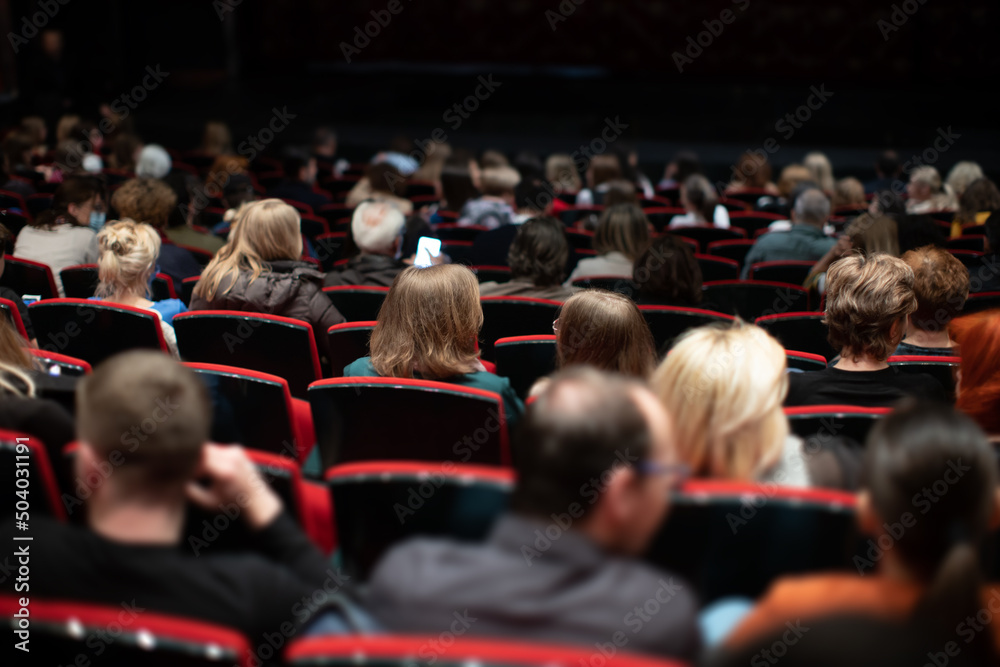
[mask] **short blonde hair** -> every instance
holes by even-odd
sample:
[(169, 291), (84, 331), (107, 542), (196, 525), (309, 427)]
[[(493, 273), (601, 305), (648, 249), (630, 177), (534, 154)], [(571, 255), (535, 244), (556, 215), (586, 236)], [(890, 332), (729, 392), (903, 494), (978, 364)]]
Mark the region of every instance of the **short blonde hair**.
[(675, 421), (675, 440), (680, 460), (689, 465), (695, 476), (751, 481), (776, 463), (781, 455), (789, 429), (782, 407), (788, 388), (785, 353), (781, 345), (760, 327), (738, 321), (732, 326), (711, 326), (694, 329), (681, 337), (652, 376), (651, 386)]
[(479, 299), (479, 287), (475, 275), (463, 265), (451, 264), (423, 268), (409, 267), (396, 276), (379, 312), (377, 324), (371, 336), (371, 365), (380, 376), (411, 378), (417, 370), (424, 379), (444, 379), (473, 372), (478, 368), (478, 334), (483, 322), (483, 314)]
[(494, 167), (487, 167), (482, 170), (480, 177), (480, 189), (484, 195), (496, 196), (500, 196), (513, 194), (515, 188), (520, 181), (520, 175), (514, 168), (507, 166), (498, 166)]
[[(917, 299), (914, 292), (914, 272), (902, 259), (882, 253), (866, 255), (855, 253), (837, 261), (828, 269), (825, 320), (829, 330), (828, 338), (833, 348), (856, 360), (864, 353), (879, 361), (886, 361), (899, 341), (893, 339), (890, 328), (917, 309)], [(905, 329), (901, 322), (900, 337)]]
[(655, 344), (647, 323), (633, 301), (624, 295), (600, 289), (587, 289), (568, 298), (559, 312), (557, 338), (557, 361), (560, 369), (576, 365), (588, 365), (601, 369), (644, 379), (650, 375), (656, 363)]
[(98, 262), (99, 282), (96, 295), (103, 298), (128, 295), (139, 296), (147, 296), (149, 292), (149, 281), (155, 270), (156, 261), (161, 247), (161, 239), (155, 229), (149, 225), (128, 220), (111, 222), (103, 227), (97, 236), (100, 250)]
[(906, 252), (902, 258), (914, 272), (914, 291), (918, 305), (911, 317), (911, 323), (919, 329), (926, 331), (940, 331), (953, 319), (961, 313), (970, 290), (970, 276), (968, 270), (963, 263), (944, 249), (932, 245)]
[(151, 178), (135, 178), (126, 182), (112, 194), (111, 204), (122, 219), (128, 218), (138, 222), (147, 223), (158, 229), (165, 229), (170, 213), (177, 202), (177, 196), (171, 188), (162, 181)]
[(832, 203), (833, 207), (850, 206), (867, 207), (867, 203), (863, 184), (856, 177), (845, 177), (837, 181), (834, 190)]
[(545, 162), (545, 177), (557, 191), (577, 192), (582, 186), (582, 182), (572, 158), (569, 154), (551, 154)]

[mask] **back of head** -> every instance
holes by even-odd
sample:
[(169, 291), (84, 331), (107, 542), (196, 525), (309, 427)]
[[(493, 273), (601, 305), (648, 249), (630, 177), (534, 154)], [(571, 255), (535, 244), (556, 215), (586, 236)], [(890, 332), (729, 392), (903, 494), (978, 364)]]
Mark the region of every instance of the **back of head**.
[(312, 158), (306, 151), (296, 148), (288, 148), (283, 152), (282, 161), (282, 165), (285, 178), (292, 179), (298, 179), (302, 169), (307, 168)]
[(521, 178), (520, 174), (514, 168), (507, 166), (492, 166), (483, 168), (480, 182), (481, 190), (484, 195), (495, 196), (499, 197), (504, 196), (513, 196), (515, 189)]
[(789, 426), (781, 407), (788, 390), (785, 353), (781, 345), (762, 329), (754, 325), (737, 322), (734, 326), (698, 328), (681, 337), (655, 372), (651, 382), (654, 391), (675, 418), (679, 458), (690, 466), (695, 476), (750, 481), (775, 463), (780, 457)]
[(702, 166), (699, 158), (697, 154), (691, 151), (679, 151), (674, 157), (672, 161), (676, 166), (675, 181), (682, 183), (693, 174), (702, 174)]
[(143, 147), (140, 153), (135, 169), (137, 178), (154, 178), (161, 179), (166, 177), (170, 173), (172, 166), (172, 161), (169, 154), (161, 145), (151, 144)]
[(837, 180), (834, 190), (834, 206), (849, 206), (866, 207), (867, 203), (863, 184), (857, 178), (851, 177), (847, 177)]
[(734, 166), (732, 182), (738, 184), (742, 184), (750, 188), (764, 188), (771, 181), (772, 169), (765, 156), (761, 152), (747, 151), (742, 154)]
[(26, 372), (36, 369), (34, 358), (27, 350), (25, 346), (25, 341), (7, 317), (0, 316), (0, 401), (6, 395), (20, 396), (24, 395), (29, 396), (34, 395), (34, 383)]
[(182, 492), (200, 458), (202, 446), (209, 438), (211, 419), (210, 398), (204, 385), (193, 372), (163, 353), (149, 351), (133, 351), (114, 356), (101, 364), (77, 386), (77, 426), (79, 439), (93, 449), (97, 456), (116, 466), (111, 480), (119, 487), (146, 491), (158, 487), (171, 488)]
[(2, 144), (3, 156), (7, 169), (12, 172), (19, 167), (26, 168), (30, 166), (30, 159), (29, 155), (34, 145), (34, 142), (31, 135), (24, 131), (18, 129), (10, 132), (3, 140)]
[(468, 200), (477, 197), (478, 193), (473, 182), (470, 167), (470, 157), (467, 151), (458, 149), (446, 161), (441, 171), (440, 178), (443, 198), (448, 210), (459, 212)]
[(522, 180), (532, 180), (541, 179), (544, 174), (544, 167), (538, 154), (530, 151), (520, 151), (514, 158), (512, 165), (519, 173)]
[(72, 224), (77, 223), (69, 214), (68, 208), (70, 204), (80, 206), (91, 200), (96, 196), (102, 198), (104, 194), (104, 188), (102, 184), (97, 178), (90, 176), (73, 176), (66, 179), (59, 185), (54, 194), (52, 206), (35, 217), (33, 225), (42, 228), (49, 227), (61, 218)]
[(834, 188), (834, 180), (832, 166), (829, 160), (825, 154), (821, 152), (810, 152), (805, 157), (803, 161), (804, 166), (810, 171), (813, 181), (817, 183), (824, 192), (832, 192)]
[(812, 173), (807, 167), (797, 164), (790, 164), (783, 168), (780, 174), (777, 185), (780, 196), (786, 199), (791, 199), (794, 190), (800, 183), (812, 181)]
[(402, 174), (397, 167), (387, 162), (379, 162), (368, 167), (366, 173), (371, 189), (375, 192), (397, 196), (401, 197), (405, 195), (406, 185), (406, 179)]
[[(137, 167), (138, 154), (142, 146), (142, 143), (139, 137), (130, 133), (120, 133), (114, 138), (112, 148), (112, 155), (115, 168), (129, 170)], [(165, 174), (159, 175), (147, 174), (149, 177), (160, 178)]]
[(531, 179), (524, 178), (514, 188), (514, 206), (519, 211), (527, 211), (543, 215), (553, 201), (552, 188), (549, 183), (539, 178)]
[(373, 254), (392, 255), (395, 250), (395, 243), (403, 229), (405, 225), (405, 218), (400, 210), (391, 204), (376, 202), (363, 202), (355, 209), (352, 219), (351, 229), (354, 242), (363, 253)]
[(508, 262), (513, 278), (529, 278), (538, 288), (561, 284), (564, 274), (569, 251), (562, 222), (548, 216), (539, 216), (528, 220), (519, 227), (508, 252)]
[(831, 209), (830, 199), (822, 191), (816, 188), (807, 188), (796, 197), (793, 210), (796, 222), (822, 228), (829, 218)]
[(901, 171), (901, 167), (898, 154), (895, 150), (886, 150), (879, 154), (875, 165), (878, 172), (885, 178), (893, 178), (898, 176)]
[(946, 241), (945, 232), (934, 219), (927, 215), (905, 215), (898, 218), (899, 245), (900, 251), (904, 252), (928, 245), (943, 247)]
[(643, 253), (650, 242), (649, 222), (642, 210), (637, 204), (617, 204), (606, 208), (600, 218), (593, 241), (594, 250), (600, 255), (615, 251), (621, 253), (633, 261)]
[(699, 304), (703, 297), (703, 279), (700, 267), (690, 247), (676, 237), (668, 234), (653, 239), (648, 249), (637, 258), (633, 270), (633, 282), (638, 286), (640, 294), (646, 299), (681, 304)]
[(609, 181), (622, 178), (622, 170), (617, 156), (613, 154), (599, 154), (591, 158), (589, 169), (592, 176), (592, 185), (596, 186)]
[(624, 179), (616, 179), (607, 182), (608, 189), (604, 197), (604, 206), (610, 206), (620, 204), (637, 204), (638, 200), (636, 186), (631, 182)]
[(988, 310), (961, 317), (951, 323), (950, 334), (961, 348), (961, 378), (958, 389), (957, 408), (974, 419), (991, 436), (1000, 435), (1000, 310)]
[[(855, 253), (836, 261), (827, 272), (827, 284), (825, 320), (829, 329), (828, 339), (835, 350), (840, 350), (844, 356), (851, 356), (855, 359), (867, 354), (877, 361), (883, 361), (889, 357), (905, 332), (905, 318), (917, 309), (917, 301), (913, 290), (914, 282), (913, 270), (903, 260), (881, 253), (866, 255)], [(898, 325), (897, 339), (893, 337), (892, 325)]]
[(572, 157), (567, 154), (551, 154), (545, 162), (545, 177), (559, 191), (577, 192), (583, 185)]
[(961, 312), (969, 293), (970, 282), (969, 271), (962, 262), (944, 249), (933, 246), (926, 246), (915, 250), (908, 251), (902, 258), (914, 272), (914, 292), (917, 299), (918, 307), (911, 315), (911, 323), (920, 330), (931, 332), (942, 331)]
[(129, 296), (144, 297), (148, 294), (149, 281), (155, 270), (156, 261), (162, 241), (154, 228), (146, 224), (126, 221), (113, 221), (104, 226), (98, 234), (100, 253), (98, 263), (100, 281), (97, 290), (97, 296), (104, 298)]
[(634, 302), (621, 294), (604, 290), (588, 289), (573, 295), (564, 304), (559, 313), (557, 336), (557, 362), (560, 369), (578, 365), (589, 365), (604, 370), (640, 378), (648, 377), (656, 363), (655, 344), (648, 326)]
[(203, 136), (201, 148), (202, 151), (211, 155), (217, 155), (232, 152), (232, 144), (231, 133), (227, 124), (221, 121), (208, 121), (205, 126)]
[(112, 205), (121, 218), (129, 218), (138, 222), (143, 222), (161, 230), (166, 227), (172, 209), (176, 206), (177, 197), (173, 190), (161, 180), (152, 178), (138, 178), (127, 181), (115, 191), (112, 197)]
[(427, 267), (409, 267), (398, 274), (379, 312), (378, 323), (371, 336), (371, 364), (380, 376), (411, 378), (417, 371), (425, 379), (443, 379), (472, 372), (478, 367), (477, 337), (483, 321), (478, 283), (474, 274), (464, 266), (453, 264)]
[(976, 162), (970, 161), (960, 161), (954, 165), (947, 175), (946, 182), (957, 196), (961, 196), (968, 186), (975, 181), (984, 177), (982, 169)]
[(519, 425), (514, 442), (518, 480), (511, 502), (512, 510), (525, 516), (549, 519), (552, 514), (566, 513), (574, 503), (581, 506), (582, 514), (573, 515), (585, 520), (597, 498), (587, 503), (580, 493), (626, 457), (626, 464), (645, 462), (650, 456), (652, 445), (649, 427), (635, 396), (642, 386), (619, 376), (589, 368), (575, 368), (556, 374), (545, 390), (529, 406)]
[(978, 178), (967, 184), (959, 199), (959, 209), (955, 216), (957, 220), (964, 223), (975, 223), (977, 215), (982, 212), (991, 212), (1000, 210), (1000, 191), (990, 178)]
[(718, 197), (714, 188), (707, 178), (699, 174), (695, 174), (682, 181), (682, 190), (684, 198), (690, 207), (709, 225), (713, 222), (715, 209), (718, 204)]
[(910, 174), (910, 178), (911, 182), (923, 184), (928, 186), (932, 194), (940, 192), (942, 188), (942, 181), (938, 171), (935, 167), (925, 165), (914, 169)]
[(845, 232), (852, 242), (852, 247), (864, 253), (869, 254), (878, 252), (896, 256), (900, 256), (898, 225), (894, 219), (885, 215), (874, 217), (866, 212), (852, 221), (847, 227)]

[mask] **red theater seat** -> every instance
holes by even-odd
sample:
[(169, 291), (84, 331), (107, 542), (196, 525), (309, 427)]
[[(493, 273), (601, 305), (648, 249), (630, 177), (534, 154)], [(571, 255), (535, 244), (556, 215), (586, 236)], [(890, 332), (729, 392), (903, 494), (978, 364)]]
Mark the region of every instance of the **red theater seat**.
[(838, 354), (828, 342), (828, 326), (823, 322), (824, 314), (816, 312), (788, 312), (760, 317), (755, 320), (755, 324), (765, 329), (786, 348), (820, 355), (830, 360)]
[(535, 335), (501, 338), (495, 342), (496, 371), (499, 376), (508, 378), (512, 387), (522, 399), (526, 397), (532, 385), (539, 379), (556, 371), (556, 335)]
[(649, 326), (658, 350), (662, 355), (672, 346), (675, 339), (689, 329), (710, 324), (723, 323), (731, 323), (735, 318), (729, 315), (704, 309), (672, 306), (640, 305), (639, 309)]
[(800, 286), (786, 283), (763, 281), (717, 281), (706, 282), (703, 286), (705, 300), (714, 304), (720, 312), (737, 314), (746, 321), (752, 321), (759, 317), (771, 314), (809, 310), (809, 294)]
[(21, 336), (25, 341), (29, 340), (20, 312), (17, 306), (13, 301), (4, 298), (0, 298), (0, 316), (6, 317), (12, 326)]
[(562, 305), (559, 301), (527, 297), (505, 296), (488, 296), (480, 298), (484, 316), (484, 323), (480, 333), (480, 348), (485, 359), (494, 360), (493, 347), (497, 339), (515, 336), (552, 334), (552, 325)]
[(347, 322), (332, 326), (327, 332), (330, 351), (330, 377), (341, 377), (346, 366), (358, 359), (369, 356), (370, 352), (370, 338), (377, 321), (358, 321), (356, 322)]
[(5, 286), (10, 288), (20, 295), (38, 295), (42, 299), (54, 299), (59, 295), (52, 271), (48, 265), (26, 259), (22, 259), (8, 254), (5, 258), (5, 268), (0, 277), (0, 286)]
[(367, 321), (377, 320), (380, 308), (389, 290), (389, 287), (367, 286), (332, 286), (323, 288), (323, 291), (348, 322)]
[[(36, 436), (0, 429), (0, 469), (6, 482), (2, 493), (4, 504), (0, 512), (11, 522), (22, 512), (27, 516), (42, 515), (66, 521), (66, 512), (62, 503), (53, 464), (43, 443)], [(15, 471), (20, 468), (26, 469), (29, 473), (24, 478)], [(18, 479), (27, 479), (23, 485), (17, 482)]]

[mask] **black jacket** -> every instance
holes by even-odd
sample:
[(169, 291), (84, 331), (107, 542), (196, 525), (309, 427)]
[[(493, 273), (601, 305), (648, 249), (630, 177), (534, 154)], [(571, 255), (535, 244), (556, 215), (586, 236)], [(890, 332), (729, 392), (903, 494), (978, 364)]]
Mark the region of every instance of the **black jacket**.
[(398, 274), (407, 266), (391, 257), (381, 255), (363, 254), (350, 259), (345, 267), (340, 272), (332, 271), (326, 275), (325, 286), (379, 286), (390, 287)]

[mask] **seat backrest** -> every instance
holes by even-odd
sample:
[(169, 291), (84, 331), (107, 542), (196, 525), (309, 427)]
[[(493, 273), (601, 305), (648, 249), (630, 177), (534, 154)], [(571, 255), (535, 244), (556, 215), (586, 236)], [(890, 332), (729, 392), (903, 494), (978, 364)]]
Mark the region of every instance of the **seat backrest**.
[(44, 363), (50, 367), (55, 366), (59, 367), (61, 375), (80, 376), (91, 374), (92, 370), (91, 364), (84, 360), (50, 351), (36, 348), (28, 348), (28, 351), (34, 356), (44, 360)]
[(618, 293), (630, 298), (636, 298), (638, 294), (638, 287), (629, 277), (615, 276), (601, 276), (595, 275), (578, 278), (572, 281), (572, 286), (583, 289), (601, 289)]
[(824, 356), (809, 352), (786, 349), (785, 352), (787, 366), (791, 369), (797, 369), (803, 371), (812, 371), (823, 370), (827, 365), (827, 360)]
[(837, 353), (828, 341), (828, 326), (823, 322), (824, 314), (817, 312), (791, 312), (764, 316), (756, 319), (755, 324), (765, 329), (780, 342), (786, 348), (820, 355), (828, 359), (835, 357)]
[(30, 525), (30, 515), (43, 515), (65, 520), (66, 512), (61, 501), (56, 474), (45, 446), (36, 436), (0, 429), (0, 468), (4, 481), (4, 503), (0, 510), (0, 515), (11, 517), (19, 521), (24, 520)]
[(512, 387), (522, 399), (526, 397), (533, 384), (539, 379), (556, 371), (556, 335), (535, 335), (502, 338), (496, 341), (494, 349), (498, 375), (508, 378)]
[(39, 345), (43, 349), (80, 358), (94, 365), (115, 354), (132, 349), (168, 350), (158, 318), (152, 311), (128, 306), (84, 299), (46, 299), (31, 304), (29, 311)]
[(562, 305), (559, 301), (526, 297), (487, 296), (479, 299), (483, 309), (484, 321), (479, 338), (483, 358), (494, 361), (493, 347), (495, 342), (501, 338), (517, 336), (551, 334), (553, 323)]
[(178, 296), (173, 279), (167, 274), (161, 272), (154, 275), (151, 282), (150, 289), (151, 294), (149, 299), (156, 301), (178, 298)]
[[(17, 595), (0, 595), (0, 623), (3, 627), (3, 641), (10, 652), (19, 641), (29, 640), (30, 659), (22, 664), (43, 665), (141, 665), (145, 667), (218, 667), (222, 665), (249, 667), (253, 664), (250, 642), (236, 630), (189, 618), (160, 614), (132, 605), (127, 601), (115, 606), (42, 599), (32, 596), (28, 608), (22, 607)], [(22, 619), (30, 619), (30, 634), (19, 635), (19, 629), (25, 626)], [(91, 661), (87, 656), (101, 656)]]
[(671, 306), (640, 305), (639, 309), (650, 328), (658, 351), (662, 355), (668, 351), (677, 337), (689, 329), (710, 324), (732, 322), (735, 318), (725, 314), (703, 309)]
[(809, 310), (809, 294), (799, 285), (765, 281), (719, 281), (705, 283), (703, 287), (705, 300), (716, 305), (719, 311), (738, 315), (745, 320), (752, 321), (761, 316), (779, 313)]
[(795, 285), (802, 285), (805, 281), (816, 262), (809, 261), (789, 261), (778, 261), (758, 262), (751, 265), (749, 276), (751, 280), (783, 282)]
[(9, 287), (21, 295), (38, 295), (43, 299), (52, 299), (59, 296), (57, 287), (50, 266), (41, 263), (8, 255), (5, 259), (5, 270), (0, 276), (0, 286)]
[(695, 257), (701, 271), (703, 281), (734, 280), (739, 279), (739, 264), (736, 260), (704, 254), (696, 254)]
[(370, 351), (370, 338), (377, 321), (359, 321), (357, 322), (346, 322), (330, 327), (327, 333), (329, 343), (330, 367), (330, 377), (341, 377), (345, 367), (356, 360), (369, 355)]
[(517, 642), (506, 639), (482, 639), (474, 637), (457, 637), (447, 632), (448, 639), (442, 640), (440, 635), (428, 636), (397, 636), (393, 635), (309, 637), (293, 640), (285, 654), (285, 664), (291, 667), (343, 667), (350, 664), (359, 667), (411, 667), (415, 666), (414, 656), (420, 656), (420, 664), (432, 664), (442, 667), (513, 667), (585, 667), (589, 665), (604, 667), (685, 667), (684, 663), (616, 650), (606, 650), (596, 653), (594, 648)]
[(905, 373), (919, 373), (931, 375), (940, 382), (944, 388), (949, 400), (954, 401), (956, 392), (957, 378), (957, 373), (960, 367), (961, 359), (957, 356), (942, 357), (907, 355), (895, 355), (888, 358), (889, 365)]
[(1000, 291), (991, 291), (987, 292), (970, 293), (963, 308), (963, 313), (970, 313), (997, 308), (1000, 308)]
[(328, 232), (320, 235), (313, 240), (313, 248), (321, 264), (322, 270), (326, 272), (333, 270), (334, 263), (348, 256), (348, 251), (351, 246), (349, 242), (347, 233), (343, 232)]
[(286, 380), (293, 396), (304, 398), (308, 384), (322, 376), (317, 348), (311, 325), (304, 321), (275, 315), (238, 311), (220, 311), (189, 311), (176, 315), (173, 320), (181, 358), (186, 361), (234, 366), (279, 376)]
[(85, 299), (94, 296), (99, 282), (98, 268), (97, 264), (81, 264), (66, 267), (59, 272), (65, 296), (71, 298), (81, 298)]
[(0, 316), (5, 317), (15, 330), (26, 340), (28, 340), (28, 335), (23, 321), (17, 306), (13, 301), (4, 298), (0, 298)]
[(753, 245), (753, 241), (745, 239), (717, 241), (708, 244), (706, 251), (709, 256), (715, 256), (730, 259), (736, 261), (741, 267), (750, 249)]
[(443, 223), (435, 226), (435, 232), (438, 238), (444, 241), (474, 241), (478, 236), (489, 228), (479, 225), (473, 225), (461, 226), (456, 223)]
[(815, 405), (783, 408), (788, 419), (792, 432), (802, 438), (817, 437), (821, 442), (836, 437), (844, 437), (849, 438), (859, 445), (864, 445), (868, 433), (877, 420), (891, 412), (891, 408), (879, 407), (864, 407), (840, 405)]
[(821, 570), (846, 570), (852, 567), (851, 559), (857, 546), (853, 494), (827, 490), (788, 488), (769, 483), (755, 484), (710, 480), (691, 480), (673, 494), (670, 514), (652, 543), (645, 559), (656, 566), (678, 574), (693, 584), (703, 605), (726, 596), (757, 598), (777, 577)]
[(286, 379), (277, 376), (236, 367), (194, 362), (184, 362), (187, 366), (196, 372), (208, 389), (212, 400), (213, 412), (211, 441), (222, 443), (240, 443), (246, 448), (296, 457), (299, 445), (293, 425), (292, 397)]
[(476, 274), (478, 282), (482, 283), (491, 281), (499, 283), (511, 281), (512, 273), (510, 267), (502, 266), (478, 265), (469, 268)]
[(353, 461), (382, 460), (454, 461), (502, 465), (511, 465), (507, 424), (502, 398), (493, 392), (441, 382), (395, 378), (369, 377), (346, 377), (322, 380), (311, 385), (308, 392), (316, 429), (317, 442), (324, 468)]
[(180, 292), (179, 297), (186, 306), (189, 306), (195, 288), (201, 276), (193, 276), (188, 278), (183, 279)]
[(508, 468), (450, 463), (446, 466), (408, 461), (375, 461), (334, 466), (326, 471), (325, 478), (333, 499), (340, 555), (346, 572), (363, 580), (367, 578), (375, 564), (388, 549), (405, 539), (418, 535), (446, 537), (465, 540), (480, 540), (486, 537), (493, 522), (506, 507), (513, 484), (514, 472)]
[(474, 265), (475, 259), (473, 241), (461, 240), (447, 240), (442, 242), (441, 252), (448, 255), (451, 259), (452, 263), (470, 266)]
[(725, 229), (712, 226), (692, 226), (676, 229), (677, 233), (698, 242), (700, 249), (707, 249), (708, 244), (716, 241), (727, 240), (744, 239), (747, 235), (745, 231), (736, 227)]
[(379, 311), (389, 290), (389, 287), (367, 286), (333, 286), (323, 288), (323, 291), (348, 322), (377, 320)]

